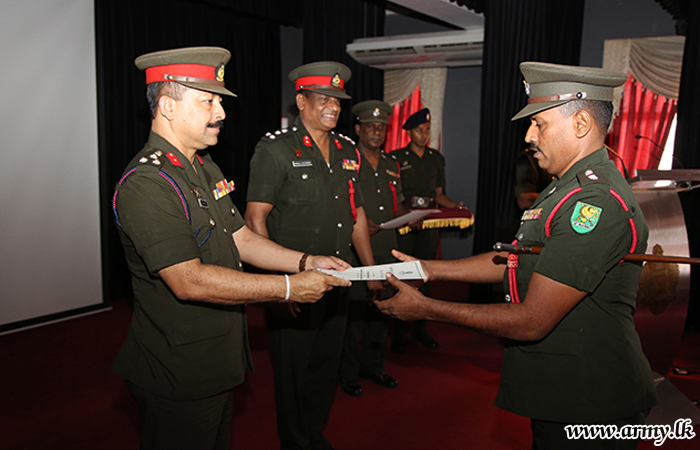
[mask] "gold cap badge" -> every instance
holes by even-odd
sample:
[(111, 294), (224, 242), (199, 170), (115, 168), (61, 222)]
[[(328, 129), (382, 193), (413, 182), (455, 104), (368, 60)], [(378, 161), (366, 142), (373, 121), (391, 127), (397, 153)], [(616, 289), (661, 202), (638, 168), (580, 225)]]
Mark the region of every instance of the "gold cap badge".
[(215, 73), (216, 80), (222, 82), (224, 81), (225, 64), (224, 63), (220, 63), (216, 68)]
[(331, 86), (338, 88), (340, 87), (341, 83), (341, 79), (338, 73), (336, 73), (332, 78), (331, 82)]

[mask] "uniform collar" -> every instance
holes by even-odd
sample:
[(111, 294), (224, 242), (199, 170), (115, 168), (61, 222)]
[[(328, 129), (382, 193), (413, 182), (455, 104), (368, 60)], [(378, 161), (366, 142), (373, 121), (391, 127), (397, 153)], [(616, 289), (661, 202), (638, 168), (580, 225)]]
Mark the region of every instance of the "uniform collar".
[[(336, 144), (337, 136), (332, 130), (327, 132), (329, 139), (329, 163), (332, 164), (337, 160), (338, 156), (338, 152)], [(311, 139), (312, 147), (318, 149), (318, 146), (311, 136), (307, 129), (305, 127), (299, 114), (295, 120), (295, 127), (297, 127), (297, 133), (299, 133), (300, 139), (303, 139), (303, 136), (307, 136)], [(314, 156), (318, 158), (323, 159), (319, 149), (318, 153), (314, 152)]]
[(578, 161), (560, 178), (560, 183), (565, 183), (575, 178), (577, 173), (578, 173), (585, 168), (591, 166), (596, 165), (609, 160), (606, 147), (602, 147)]
[[(191, 176), (197, 177), (197, 175), (189, 161), (179, 150), (168, 141), (154, 131), (150, 131), (148, 141), (148, 145), (164, 152), (166, 156), (163, 160), (169, 160), (166, 164), (170, 164), (174, 167), (177, 167), (171, 158), (166, 155), (173, 154), (180, 163), (179, 167)], [(195, 154), (195, 163), (200, 167), (204, 166), (199, 154)]]
[(183, 154), (180, 151), (164, 138), (155, 132), (151, 130), (148, 139), (148, 144), (153, 147), (160, 149), (166, 152), (171, 152), (175, 154), (180, 158), (185, 158)]

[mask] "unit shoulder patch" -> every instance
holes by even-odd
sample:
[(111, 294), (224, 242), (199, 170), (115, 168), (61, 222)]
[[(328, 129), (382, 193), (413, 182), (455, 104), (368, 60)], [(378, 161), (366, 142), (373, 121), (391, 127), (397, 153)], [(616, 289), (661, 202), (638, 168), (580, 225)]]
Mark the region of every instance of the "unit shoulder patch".
[(585, 234), (590, 232), (597, 227), (603, 208), (578, 201), (574, 209), (570, 221), (573, 230), (580, 234)]

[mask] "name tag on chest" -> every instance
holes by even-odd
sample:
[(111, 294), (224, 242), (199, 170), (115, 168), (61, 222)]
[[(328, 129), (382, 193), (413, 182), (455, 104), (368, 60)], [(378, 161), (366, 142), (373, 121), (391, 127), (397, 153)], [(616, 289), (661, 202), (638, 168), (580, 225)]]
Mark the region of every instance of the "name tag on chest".
[(311, 160), (301, 160), (299, 161), (295, 160), (293, 161), (292, 162), (292, 167), (296, 168), (303, 167), (309, 167), (313, 166), (313, 164)]

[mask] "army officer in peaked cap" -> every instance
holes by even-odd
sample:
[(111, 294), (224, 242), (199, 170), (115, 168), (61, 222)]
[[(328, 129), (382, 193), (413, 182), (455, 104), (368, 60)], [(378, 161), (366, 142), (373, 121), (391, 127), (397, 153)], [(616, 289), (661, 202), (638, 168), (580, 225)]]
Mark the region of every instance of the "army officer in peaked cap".
[[(304, 65), (293, 70), (288, 77), (297, 85), (296, 104), (300, 113), (292, 128), (271, 133), (261, 139), (252, 158), (247, 200), (246, 221), (251, 229), (277, 243), (299, 251), (336, 256), (348, 262), (352, 257), (352, 245), (363, 265), (374, 264), (361, 191), (357, 188), (360, 156), (351, 140), (334, 132), (341, 109), (340, 100), (349, 98), (344, 88), (351, 75), (351, 70), (339, 62), (323, 61)], [(282, 307), (268, 308), (268, 320), (275, 380), (278, 431), (282, 449), (331, 449), (323, 434), (336, 389), (340, 357), (347, 318), (348, 301), (346, 288), (332, 291), (314, 305), (286, 304)], [(381, 282), (373, 281), (374, 289), (381, 289)]]
[[(397, 233), (395, 229), (381, 229), (379, 225), (409, 211), (402, 204), (403, 200), (398, 163), (393, 155), (385, 153), (382, 149), (386, 136), (387, 126), (392, 109), (388, 103), (377, 100), (369, 100), (356, 104), (351, 110), (356, 119), (355, 130), (358, 137), (358, 147), (360, 154), (359, 188), (362, 194), (370, 232), (371, 244), (375, 262), (381, 264), (396, 262), (390, 251), (397, 248)], [(350, 290), (350, 306), (344, 347), (340, 370), (340, 380), (343, 391), (349, 395), (357, 397), (362, 395), (362, 388), (357, 377), (367, 378), (384, 387), (396, 388), (399, 382), (385, 372), (387, 331), (388, 318), (380, 313), (369, 300), (380, 299), (393, 295), (390, 289), (371, 291), (362, 283), (354, 283)]]
[[(225, 116), (221, 95), (234, 96), (224, 85), (224, 65), (231, 56), (227, 50), (216, 47), (193, 47), (149, 53), (136, 59), (137, 68), (146, 71), (147, 95), (152, 115), (151, 133), (145, 147), (132, 160), (116, 186), (113, 203), (116, 221), (131, 274), (134, 293), (134, 313), (127, 337), (112, 367), (113, 371), (126, 379), (129, 390), (137, 402), (142, 421), (141, 449), (231, 449), (232, 388), (243, 381), (246, 368), (252, 365), (247, 341), (244, 302), (315, 302), (334, 286), (348, 286), (348, 282), (314, 271), (299, 270), (299, 261), (305, 261), (305, 268), (344, 268), (349, 266), (338, 258), (325, 256), (310, 256), (299, 251), (286, 249), (256, 234), (249, 229), (228, 195), (234, 188), (209, 156), (198, 152), (216, 143)], [(242, 272), (241, 262), (296, 275), (261, 275)]]
[(503, 304), (474, 305), (450, 303), (427, 298), (414, 288), (390, 276), (390, 283), (400, 290), (396, 297), (377, 304), (386, 314), (405, 319), (426, 319), (452, 323), (507, 338), (500, 385), (495, 405), (532, 419), (533, 449), (636, 449), (639, 436), (605, 439), (570, 439), (571, 426), (582, 424), (620, 427), (644, 424), (644, 415), (657, 401), (651, 370), (642, 350), (633, 319), (641, 263), (622, 260), (628, 253), (643, 254), (647, 248), (648, 229), (640, 208), (627, 182), (608, 158), (604, 141), (612, 116), (612, 89), (625, 82), (627, 75), (598, 68), (567, 66), (527, 61), (520, 66), (526, 82), (528, 104), (512, 120), (529, 117), (531, 123), (525, 138), (540, 166), (556, 177), (523, 215), (515, 237), (516, 244), (542, 246), (541, 254), (509, 254), (493, 252), (453, 261), (421, 261), (429, 280), (453, 280), (492, 283), (502, 279), (508, 296)]

